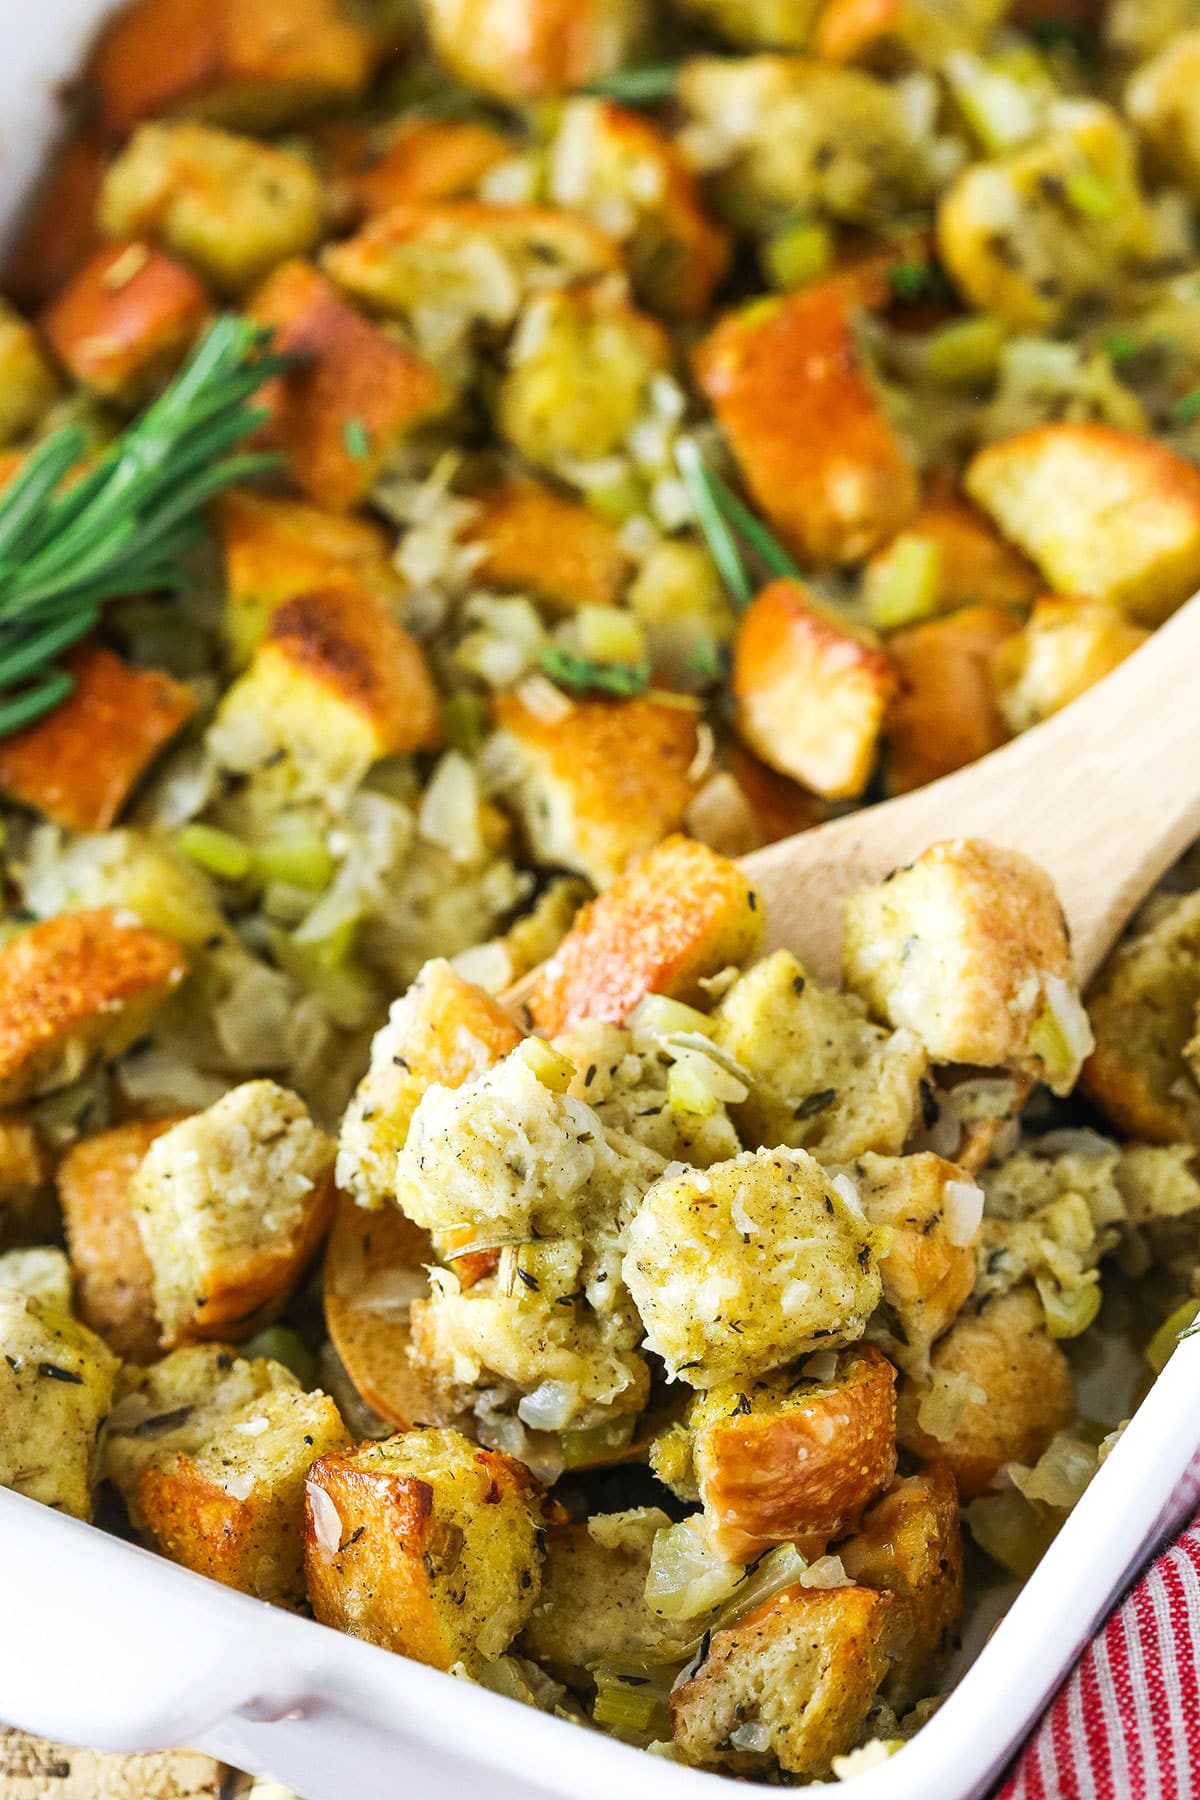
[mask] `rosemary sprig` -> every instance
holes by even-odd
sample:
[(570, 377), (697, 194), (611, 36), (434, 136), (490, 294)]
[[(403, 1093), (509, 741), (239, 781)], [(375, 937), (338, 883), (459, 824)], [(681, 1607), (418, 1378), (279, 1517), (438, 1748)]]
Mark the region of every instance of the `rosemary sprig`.
[(266, 413), (248, 403), (262, 383), (288, 366), (288, 359), (265, 353), (268, 334), (240, 317), (223, 316), (209, 329), (171, 384), (115, 441), (87, 474), (63, 491), (60, 484), (87, 449), (84, 434), (67, 426), (40, 443), (0, 498), (0, 736), (8, 735), (54, 709), (72, 689), (72, 679), (56, 660), (95, 628), (106, 600), (140, 592), (177, 591), (187, 583), (181, 561), (203, 536), (202, 509), (226, 487), (279, 466), (279, 457), (263, 453), (233, 454), (234, 446), (265, 421)]
[(604, 663), (591, 658), (574, 655), (555, 646), (545, 646), (540, 653), (539, 664), (542, 673), (559, 686), (577, 692), (600, 691), (626, 698), (638, 697), (649, 687), (652, 670), (649, 658), (635, 664)]
[(591, 81), (581, 90), (586, 94), (611, 100), (631, 106), (650, 106), (662, 103), (672, 98), (676, 89), (680, 67), (679, 63), (665, 63), (620, 71)]
[(739, 542), (739, 537), (771, 576), (803, 580), (802, 570), (755, 513), (736, 495), (723, 478), (707, 467), (694, 441), (684, 437), (675, 448), (677, 463), (707, 545), (736, 610), (744, 610), (750, 603), (756, 589), (748, 573)]

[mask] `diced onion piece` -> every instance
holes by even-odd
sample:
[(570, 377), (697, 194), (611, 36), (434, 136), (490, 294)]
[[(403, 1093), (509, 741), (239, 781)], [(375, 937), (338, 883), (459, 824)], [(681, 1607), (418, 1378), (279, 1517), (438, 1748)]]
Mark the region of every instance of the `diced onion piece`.
[(546, 1041), (535, 1036), (528, 1036), (519, 1044), (517, 1053), (543, 1086), (557, 1093), (565, 1093), (576, 1075), (576, 1068), (572, 1060), (554, 1048)]
[(517, 1410), (521, 1422), (533, 1430), (562, 1432), (570, 1425), (579, 1405), (579, 1392), (574, 1384), (560, 1380), (548, 1379), (541, 1382), (533, 1392), (520, 1400)]
[(1042, 1514), (1014, 1488), (1003, 1492), (978, 1498), (970, 1503), (966, 1510), (966, 1520), (976, 1543), (988, 1556), (1015, 1575), (1025, 1579), (1031, 1574), (1055, 1535), (1058, 1523), (1053, 1517)]
[(314, 1532), (319, 1546), (329, 1556), (335, 1555), (340, 1547), (342, 1534), (342, 1522), (334, 1501), (325, 1489), (310, 1480), (304, 1487), (309, 1502)]
[(418, 818), (418, 832), (424, 840), (444, 848), (454, 860), (464, 863), (480, 862), (484, 852), (480, 818), (480, 796), (477, 776), (474, 767), (460, 752), (452, 750), (443, 755), (423, 798)]
[(834, 1192), (838, 1194), (846, 1206), (860, 1218), (866, 1217), (856, 1183), (849, 1175), (843, 1173), (834, 1177), (831, 1183)]
[(798, 1578), (799, 1585), (815, 1589), (831, 1589), (851, 1585), (850, 1579), (839, 1556), (835, 1555), (825, 1555), (815, 1560)]
[(1030, 1047), (1042, 1062), (1047, 1083), (1055, 1092), (1066, 1093), (1073, 1084), (1084, 1061), (1094, 1047), (1094, 1041), (1086, 1011), (1076, 992), (1060, 977), (1046, 973), (1043, 977), (1045, 1004), (1030, 1030)]
[(947, 1240), (956, 1248), (966, 1248), (974, 1243), (978, 1235), (983, 1216), (984, 1190), (972, 1182), (952, 1180), (947, 1182), (944, 1191), (944, 1220)]
[(630, 1016), (627, 1025), (637, 1049), (651, 1048), (672, 1034), (693, 1033), (710, 1036), (714, 1028), (712, 1019), (697, 1009), (663, 995), (650, 994), (639, 1003)]
[(904, 1740), (899, 1738), (872, 1738), (868, 1742), (849, 1752), (831, 1759), (831, 1771), (838, 1782), (847, 1781), (882, 1766), (903, 1746)]
[(661, 1528), (655, 1535), (645, 1587), (646, 1604), (658, 1617), (683, 1622), (707, 1613), (729, 1597), (745, 1578), (744, 1566), (722, 1560), (710, 1545), (702, 1515), (695, 1515), (672, 1526)]
[(740, 1725), (729, 1735), (729, 1742), (734, 1749), (744, 1752), (759, 1754), (767, 1752), (771, 1747), (772, 1738), (770, 1728), (760, 1720), (751, 1720)]
[(783, 227), (766, 242), (761, 251), (761, 262), (764, 274), (772, 287), (784, 291), (792, 291), (809, 285), (823, 277), (831, 265), (833, 254), (832, 242), (828, 228), (820, 220), (796, 220)]
[(914, 533), (903, 532), (893, 540), (886, 553), (869, 573), (864, 587), (870, 622), (880, 630), (894, 630), (927, 617), (936, 611), (941, 593), (941, 548), (936, 542)]
[(699, 1074), (694, 1060), (673, 1063), (668, 1075), (667, 1094), (668, 1104), (672, 1111), (689, 1114), (697, 1118), (711, 1118), (717, 1111), (719, 1103), (715, 1095)]
[(1069, 1432), (1058, 1432), (1033, 1468), (1011, 1464), (1005, 1468), (1010, 1481), (1028, 1500), (1044, 1504), (1065, 1513), (1070, 1511), (1080, 1498), (1097, 1471), (1099, 1464), (1098, 1448)]
[(643, 662), (647, 654), (646, 638), (641, 623), (636, 616), (624, 608), (598, 604), (584, 604), (575, 613), (575, 625), (579, 651), (586, 658), (604, 663), (637, 665)]
[(1049, 1333), (1054, 1339), (1071, 1339), (1079, 1336), (1093, 1323), (1100, 1309), (1102, 1294), (1098, 1275), (1092, 1272), (1095, 1278), (1068, 1291), (1049, 1281), (1038, 1277), (1036, 1282)]

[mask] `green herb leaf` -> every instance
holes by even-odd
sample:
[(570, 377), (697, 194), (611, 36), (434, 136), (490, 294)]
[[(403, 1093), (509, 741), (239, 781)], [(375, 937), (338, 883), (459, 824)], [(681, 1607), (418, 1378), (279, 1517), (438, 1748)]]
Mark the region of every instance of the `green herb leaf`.
[(1116, 333), (1105, 339), (1104, 348), (1109, 361), (1115, 366), (1131, 361), (1139, 355), (1141, 347), (1137, 338), (1130, 333)]
[(904, 261), (893, 265), (888, 270), (889, 282), (896, 297), (902, 300), (913, 300), (923, 297), (942, 297), (948, 295), (950, 288), (945, 276), (936, 264), (911, 261)]
[(1175, 422), (1185, 424), (1190, 423), (1200, 418), (1200, 386), (1197, 386), (1182, 397), (1173, 407), (1171, 416)]
[(620, 71), (608, 76), (595, 79), (582, 89), (584, 93), (632, 106), (648, 106), (662, 103), (672, 98), (676, 89), (680, 66), (677, 62)]
[(343, 427), (343, 443), (348, 454), (354, 461), (364, 462), (369, 459), (371, 452), (371, 439), (367, 428), (359, 418), (349, 418)]
[(1026, 28), (1029, 35), (1040, 48), (1047, 51), (1062, 47), (1069, 47), (1084, 62), (1090, 61), (1096, 52), (1093, 41), (1083, 29), (1074, 22), (1063, 18), (1047, 17), (1031, 21)]
[(710, 553), (735, 607), (743, 611), (753, 599), (753, 590), (735, 538), (719, 508), (712, 485), (712, 479), (695, 444), (690, 439), (683, 439), (676, 445), (676, 462)]
[(542, 672), (559, 686), (579, 692), (598, 691), (628, 698), (635, 697), (645, 692), (650, 683), (651, 665), (648, 658), (636, 665), (603, 663), (585, 657), (573, 655), (555, 646), (546, 646), (541, 651), (539, 661)]

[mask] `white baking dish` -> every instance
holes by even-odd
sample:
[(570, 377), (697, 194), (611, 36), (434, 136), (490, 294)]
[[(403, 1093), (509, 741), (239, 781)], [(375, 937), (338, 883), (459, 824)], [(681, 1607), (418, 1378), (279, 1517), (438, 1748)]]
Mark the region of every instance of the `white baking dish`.
[[(0, 1491), (0, 1720), (66, 1741), (125, 1750), (190, 1743), (256, 1772), (269, 1773), (312, 1800), (391, 1800), (397, 1795), (465, 1800), (485, 1784), (489, 1800), (688, 1799), (736, 1792), (724, 1781), (675, 1767), (251, 1600), (9, 1492)], [(853, 1783), (858, 1800), (964, 1800), (985, 1793), (1092, 1629), (1147, 1554), (1200, 1498), (1200, 1340), (1183, 1344), (1044, 1561), (939, 1714), (886, 1766)], [(18, 208), (54, 128), (57, 89), (76, 69), (86, 40), (113, 0), (7, 0), (5, 54), (0, 64), (0, 233)]]

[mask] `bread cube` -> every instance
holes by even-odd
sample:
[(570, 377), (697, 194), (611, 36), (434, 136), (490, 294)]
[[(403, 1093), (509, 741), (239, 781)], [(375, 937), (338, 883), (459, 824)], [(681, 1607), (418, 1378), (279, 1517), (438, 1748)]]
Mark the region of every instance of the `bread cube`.
[(922, 1463), (942, 1463), (952, 1472), (964, 1502), (986, 1491), (1006, 1462), (1034, 1464), (1057, 1432), (1070, 1424), (1076, 1416), (1075, 1388), (1070, 1366), (1061, 1347), (1050, 1336), (1035, 1288), (1028, 1284), (985, 1301), (975, 1313), (963, 1313), (932, 1351), (932, 1377), (923, 1383), (906, 1376), (898, 1393), (898, 1442)]
[(473, 497), (477, 511), (468, 529), (469, 542), (482, 553), (474, 574), (480, 582), (499, 589), (531, 593), (554, 614), (568, 615), (584, 604), (615, 605), (619, 602), (633, 569), (616, 526), (592, 510), (538, 482), (522, 479), (502, 482)]
[(90, 1518), (96, 1436), (110, 1408), (119, 1362), (100, 1338), (54, 1306), (11, 1288), (0, 1290), (0, 1484), (79, 1518)]
[(189, 689), (162, 670), (135, 667), (99, 645), (86, 645), (67, 660), (75, 685), (67, 699), (50, 713), (0, 742), (0, 788), (11, 798), (76, 831), (104, 830), (113, 823), (144, 773), (191, 716), (195, 702)]
[(77, 381), (101, 398), (130, 408), (161, 385), (179, 364), (206, 321), (210, 310), (208, 292), (182, 263), (154, 246), (128, 241), (99, 248), (80, 267), (41, 315), (40, 325), (48, 346)]
[(470, 118), (413, 117), (399, 119), (380, 143), (379, 131), (355, 134), (359, 154), (335, 165), (334, 186), (345, 194), (347, 213), (355, 223), (402, 205), (429, 204), (471, 197), (487, 172), (513, 154), (513, 144), (493, 126)]
[(123, 829), (71, 837), (51, 865), (30, 873), (26, 880), (26, 902), (43, 917), (78, 908), (113, 908), (123, 916), (132, 914), (148, 928), (172, 939), (190, 953), (217, 948), (228, 939), (229, 931), (209, 879), (164, 836), (134, 829)]
[(747, 48), (803, 49), (809, 42), (814, 21), (820, 11), (820, 0), (681, 0), (680, 10), (710, 27), (732, 43)]
[(0, 1290), (10, 1289), (43, 1303), (56, 1311), (70, 1315), (72, 1311), (72, 1271), (70, 1262), (62, 1250), (51, 1246), (35, 1246), (26, 1248), (11, 1249), (0, 1254)]
[(532, 1027), (550, 1038), (582, 1019), (593, 1017), (620, 1024), (649, 992), (691, 1002), (699, 997), (699, 981), (751, 956), (761, 942), (762, 920), (757, 897), (736, 865), (691, 840), (672, 836), (631, 867), (603, 896), (583, 909), (552, 959), (542, 970), (527, 1000)]
[(858, 562), (902, 527), (918, 506), (919, 492), (915, 470), (856, 345), (849, 300), (838, 282), (760, 302), (724, 318), (700, 347), (696, 360), (697, 376), (730, 443), (748, 489), (787, 548), (806, 564), (823, 565)]
[(942, 1663), (954, 1645), (962, 1607), (963, 1553), (957, 1489), (948, 1470), (935, 1464), (921, 1474), (898, 1482), (865, 1516), (860, 1531), (838, 1549), (845, 1571), (856, 1584), (890, 1593), (894, 1601), (889, 1620), (889, 1652), (892, 1664), (881, 1692), (898, 1713), (928, 1695)]
[(972, 606), (893, 635), (887, 645), (897, 686), (889, 706), (886, 723), (886, 773), (890, 792), (906, 793), (981, 758), (1007, 740), (1008, 730), (994, 692), (993, 669), (1021, 628), (1012, 613), (991, 605)]
[(852, 1205), (807, 1151), (782, 1149), (752, 1151), (705, 1171), (689, 1169), (663, 1175), (647, 1192), (629, 1228), (623, 1274), (645, 1326), (647, 1345), (666, 1362), (669, 1374), (703, 1390), (770, 1372), (819, 1347), (837, 1348), (860, 1337), (881, 1293), (874, 1236), (856, 1204)]
[(898, 57), (936, 65), (948, 53), (982, 47), (1007, 10), (1006, 0), (958, 0), (947, 7), (928, 0), (830, 0), (820, 12), (812, 44), (817, 55), (833, 62), (876, 61), (888, 63)]
[(201, 1445), (191, 1451), (158, 1456), (143, 1472), (137, 1485), (137, 1504), (144, 1532), (170, 1559), (222, 1583), (275, 1604), (297, 1609), (305, 1600), (304, 1551), (305, 1484), (311, 1464), (319, 1457), (348, 1452), (352, 1444), (334, 1401), (320, 1391), (308, 1394), (283, 1387), (249, 1401), (222, 1420)]
[(984, 1194), (963, 1169), (930, 1152), (904, 1156), (862, 1155), (849, 1170), (871, 1226), (888, 1234), (888, 1247), (879, 1260), (890, 1355), (911, 1374), (928, 1375), (930, 1346), (952, 1325), (974, 1289)]
[(0, 1249), (43, 1241), (54, 1235), (57, 1225), (57, 1212), (50, 1183), (51, 1161), (32, 1123), (19, 1112), (0, 1113)]
[[(1030, 605), (1043, 589), (1039, 574), (1032, 564), (999, 533), (987, 514), (968, 502), (957, 488), (934, 484), (902, 532), (871, 557), (864, 572), (864, 593), (872, 619), (883, 602), (885, 614), (887, 592), (897, 557), (914, 543), (932, 555), (935, 565), (934, 590), (930, 608), (937, 612), (953, 612), (960, 608), (1010, 609)], [(881, 615), (879, 623), (885, 628), (893, 621)]]
[(59, 383), (34, 330), (7, 302), (0, 298), (0, 445), (6, 445), (26, 435), (41, 419), (59, 395)]
[(1137, 70), (1126, 89), (1125, 105), (1128, 116), (1163, 170), (1196, 198), (1200, 190), (1200, 28), (1174, 34), (1154, 58)]
[(1161, 48), (1177, 34), (1185, 32), (1196, 20), (1190, 0), (1115, 0), (1105, 11), (1102, 23), (1105, 48), (1127, 60), (1148, 57)]
[[(939, 203), (937, 227), (940, 256), (959, 291), (974, 309), (994, 313), (1015, 327), (1035, 331), (1049, 329), (1069, 318), (1079, 307), (1112, 293), (1139, 261), (1153, 257), (1153, 223), (1139, 184), (1133, 139), (1116, 113), (1102, 103), (1090, 99), (1059, 103), (1052, 123), (1058, 127), (1001, 158), (968, 164)], [(1057, 496), (1060, 489), (1053, 479), (1039, 483), (1040, 494)]]
[(191, 265), (223, 295), (241, 295), (279, 262), (304, 253), (320, 238), (323, 222), (321, 185), (309, 163), (296, 154), (201, 123), (186, 121), (140, 125), (106, 172), (99, 208), (101, 226), (109, 237), (154, 238)]
[(215, 1338), (246, 1339), (277, 1315), (304, 1272), (327, 1228), (332, 1208), (334, 1146), (312, 1122), (299, 1098), (266, 1080), (243, 1083), (206, 1110), (176, 1124), (150, 1145), (132, 1178), (129, 1197), (152, 1269), (154, 1306), (166, 1347)]
[(926, 1068), (925, 1052), (911, 1030), (889, 1034), (866, 1019), (864, 1005), (858, 998), (820, 987), (790, 952), (778, 950), (760, 961), (734, 982), (716, 1009), (714, 1035), (716, 1043), (746, 1070), (751, 1079), (748, 1097), (732, 1109), (746, 1142), (770, 1148), (781, 1145), (807, 1149), (826, 1162), (848, 1161), (868, 1150), (898, 1154), (920, 1110), (920, 1084)]
[(843, 962), (847, 983), (867, 1000), (874, 1014), (897, 1028), (908, 1027), (922, 1039), (933, 1061), (971, 1063), (1028, 1072), (1060, 1094), (1069, 1092), (1091, 1043), (1082, 1007), (1072, 984), (1070, 948), (1061, 909), (1049, 878), (1025, 857), (972, 839), (935, 844), (913, 863), (847, 898)]
[(529, 706), (516, 690), (497, 695), (493, 711), (500, 734), (496, 749), (517, 776), (511, 797), (536, 862), (576, 869), (600, 889), (608, 887), (638, 858), (679, 827), (699, 784), (693, 774), (699, 746), (697, 713), (673, 704), (673, 696), (618, 699), (584, 697), (572, 702), (563, 717), (551, 720)]
[(323, 1455), (308, 1473), (304, 1542), (307, 1585), (314, 1614), (320, 1622), (444, 1670), (460, 1663), (472, 1674), (502, 1654), (529, 1617), (540, 1587), (542, 1506), (539, 1486), (525, 1466), (502, 1453), (482, 1449), (457, 1432), (434, 1429), (403, 1434), (341, 1454)]
[(77, 1140), (59, 1165), (56, 1178), (76, 1287), (78, 1315), (125, 1360), (146, 1364), (159, 1354), (160, 1330), (153, 1306), (153, 1271), (139, 1232), (130, 1194), (132, 1179), (151, 1144), (180, 1120), (180, 1114), (153, 1120), (132, 1120)]
[[(853, 1746), (888, 1668), (888, 1634), (894, 1603), (887, 1595), (858, 1585), (820, 1589), (794, 1586), (767, 1601), (727, 1628), (713, 1633), (706, 1656), (695, 1673), (672, 1690), (669, 1701), (674, 1745), (684, 1763), (754, 1777), (777, 1767), (794, 1776), (815, 1777), (829, 1773), (832, 1758)], [(733, 1739), (746, 1719), (754, 1720), (759, 1748), (738, 1748)]]
[(500, 100), (517, 105), (562, 94), (619, 70), (635, 50), (646, 24), (645, 0), (575, 0), (565, 8), (561, 0), (421, 0), (421, 9), (437, 56), (454, 78)]
[(684, 1654), (695, 1625), (658, 1618), (646, 1604), (645, 1589), (655, 1535), (672, 1524), (667, 1512), (648, 1506), (553, 1526), (546, 1532), (540, 1596), (524, 1628), (519, 1648), (561, 1679), (582, 1685), (598, 1662)]
[(34, 312), (58, 294), (99, 240), (96, 212), (107, 159), (105, 137), (90, 120), (76, 124), (48, 158), (43, 175), (7, 246), (0, 286), (21, 307)]
[(270, 415), (262, 441), (283, 451), (293, 483), (317, 504), (336, 510), (351, 508), (363, 499), (400, 441), (441, 407), (445, 398), (440, 380), (424, 362), (378, 330), (342, 300), (331, 284), (310, 264), (297, 260), (277, 269), (248, 305), (253, 318), (274, 331), (273, 349), (299, 358), (297, 366), (267, 385), (258, 398)]
[(738, 734), (765, 762), (829, 799), (859, 796), (871, 777), (884, 717), (896, 681), (887, 657), (863, 632), (845, 622), (798, 581), (778, 579), (761, 592), (741, 617), (735, 643), (732, 681)]
[(255, 779), (258, 786), (290, 799), (324, 799), (337, 806), (380, 757), (437, 745), (441, 730), (436, 690), (422, 650), (372, 592), (345, 582), (291, 598), (277, 609), (247, 671), (226, 691), (208, 735), (209, 747), (222, 769)]
[(649, 405), (649, 390), (655, 375), (671, 367), (671, 345), (658, 324), (632, 307), (609, 284), (538, 293), (525, 305), (509, 347), (507, 369), (495, 397), (495, 424), (501, 436), (534, 465), (553, 472), (572, 459), (599, 460), (619, 452)]
[(1142, 437), (1097, 423), (1064, 423), (1041, 426), (991, 445), (977, 454), (967, 472), (967, 487), (1005, 533), (1036, 562), (1053, 588), (1107, 603), (1142, 625), (1160, 624), (1200, 583), (1200, 472), (1185, 459)]
[(155, 1010), (185, 978), (186, 964), (178, 945), (141, 925), (127, 913), (112, 908), (70, 912), (41, 921), (0, 947), (0, 1106), (11, 1106), (76, 1080), (94, 1059), (118, 1057), (145, 1029)]
[(1098, 602), (1054, 596), (1040, 600), (1020, 633), (997, 647), (990, 664), (999, 707), (1013, 733), (1024, 731), (1060, 710), (1111, 672), (1146, 640), (1149, 632), (1131, 623), (1115, 608)]

